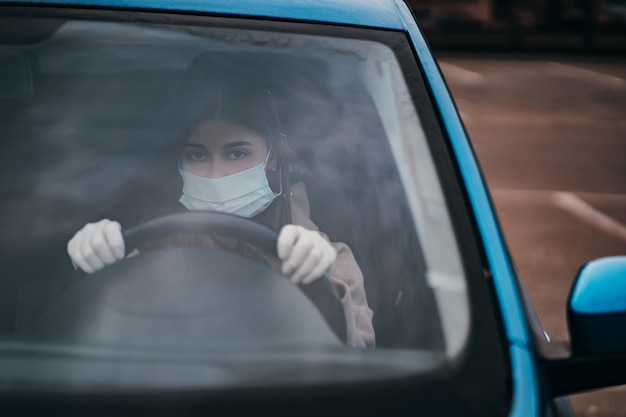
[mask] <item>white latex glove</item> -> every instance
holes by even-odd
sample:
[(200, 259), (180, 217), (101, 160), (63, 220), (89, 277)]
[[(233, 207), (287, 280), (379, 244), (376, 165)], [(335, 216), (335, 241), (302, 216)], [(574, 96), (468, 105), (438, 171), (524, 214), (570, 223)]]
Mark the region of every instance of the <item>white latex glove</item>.
[(108, 219), (104, 219), (98, 222), (86, 224), (68, 243), (67, 250), (75, 268), (79, 268), (88, 273), (93, 273), (106, 266), (124, 258), (125, 250), (125, 245), (121, 231), (121, 227), (120, 223)]
[(290, 278), (293, 283), (298, 283), (309, 284), (323, 275), (326, 271), (332, 267), (336, 259), (337, 255), (336, 251), (327, 240), (323, 238), (321, 234), (296, 225), (286, 225), (281, 230), (278, 237), (277, 246), (278, 257), (283, 261), (281, 270), (283, 274)]

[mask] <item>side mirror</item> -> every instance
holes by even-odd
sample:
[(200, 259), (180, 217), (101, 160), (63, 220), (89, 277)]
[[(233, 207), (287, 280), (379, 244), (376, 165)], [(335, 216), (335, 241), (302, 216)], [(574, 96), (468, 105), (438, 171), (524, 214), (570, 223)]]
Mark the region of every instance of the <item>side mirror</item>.
[(574, 282), (570, 295), (567, 310), (568, 323), (570, 334), (570, 343), (548, 343), (541, 349), (544, 368), (548, 381), (548, 389), (552, 398), (588, 390), (626, 384), (626, 256), (597, 259), (585, 265), (579, 272)]
[(607, 354), (626, 353), (626, 256), (597, 259), (587, 264), (580, 270), (572, 288), (569, 300), (567, 314), (572, 350), (574, 354), (589, 354), (594, 355)]

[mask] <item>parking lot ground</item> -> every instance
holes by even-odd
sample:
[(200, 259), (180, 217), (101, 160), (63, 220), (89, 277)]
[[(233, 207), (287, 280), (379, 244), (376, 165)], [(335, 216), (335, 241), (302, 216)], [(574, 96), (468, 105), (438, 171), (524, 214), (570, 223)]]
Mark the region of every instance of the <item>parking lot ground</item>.
[[(565, 307), (572, 282), (581, 266), (595, 258), (626, 254), (626, 112), (626, 59), (611, 57), (522, 56), (438, 54), (439, 63), (457, 104), (484, 173), (518, 274), (529, 294), (544, 327), (554, 341), (568, 339)], [(571, 396), (576, 416), (603, 417), (626, 417), (626, 386)]]

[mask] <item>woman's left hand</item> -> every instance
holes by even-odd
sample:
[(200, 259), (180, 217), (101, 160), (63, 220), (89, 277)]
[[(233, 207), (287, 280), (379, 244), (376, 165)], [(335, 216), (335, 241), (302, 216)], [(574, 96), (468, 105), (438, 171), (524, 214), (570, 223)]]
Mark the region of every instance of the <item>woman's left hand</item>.
[(311, 283), (320, 277), (333, 266), (337, 256), (336, 250), (331, 245), (319, 232), (310, 230), (300, 226), (290, 224), (283, 227), (280, 232), (277, 243), (277, 248), (278, 256), (283, 262), (281, 270), (283, 274), (290, 278), (292, 282), (296, 284), (300, 283), (307, 284)]

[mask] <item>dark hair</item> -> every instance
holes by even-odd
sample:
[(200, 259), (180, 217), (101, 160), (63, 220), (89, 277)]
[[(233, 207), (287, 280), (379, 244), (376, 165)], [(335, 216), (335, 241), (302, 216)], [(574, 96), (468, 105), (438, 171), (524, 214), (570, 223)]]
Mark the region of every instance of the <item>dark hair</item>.
[[(193, 94), (182, 109), (185, 110), (181, 132), (177, 135), (179, 139), (175, 141), (175, 149), (169, 148), (170, 172), (177, 166), (173, 164), (172, 150), (177, 156), (193, 131), (202, 122), (213, 120), (224, 120), (244, 127), (263, 137), (271, 149), (270, 157), (276, 160), (276, 171), (266, 171), (270, 186), (276, 193), (282, 191), (269, 207), (252, 219), (278, 232), (282, 226), (291, 223), (290, 187), (303, 179), (296, 169), (296, 156), (287, 143), (287, 138), (283, 131), (276, 101), (271, 85), (260, 78), (254, 76), (238, 80), (216, 97), (208, 95), (203, 98), (198, 90)], [(181, 235), (166, 238), (143, 245), (142, 250), (174, 246), (197, 246), (218, 248), (227, 247), (262, 263), (265, 259), (256, 249), (240, 243), (233, 249), (231, 244), (225, 243), (220, 237), (210, 236)], [(185, 210), (178, 201), (182, 187), (182, 180), (176, 171), (174, 180), (176, 185), (162, 188), (170, 188), (165, 199), (161, 191), (150, 217), (170, 212)]]
[[(233, 82), (229, 88), (225, 88), (219, 96), (208, 103), (188, 124), (183, 136), (185, 143), (198, 124), (210, 120), (224, 120), (244, 127), (263, 137), (271, 151), (270, 157), (276, 160), (277, 167), (276, 171), (267, 171), (268, 180), (272, 189), (277, 193), (282, 192), (270, 206), (254, 219), (275, 230), (291, 222), (291, 211), (289, 199), (291, 186), (303, 179), (296, 168), (296, 156), (288, 144), (279, 113), (275, 92), (278, 88), (263, 79), (256, 76), (250, 76)], [(199, 100), (194, 100), (196, 105)]]

